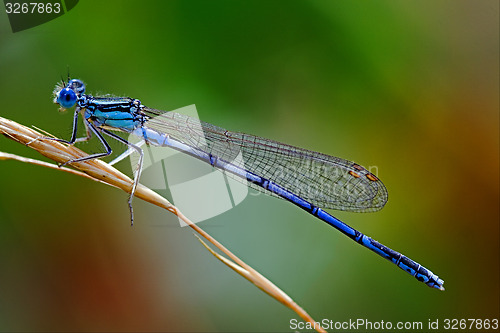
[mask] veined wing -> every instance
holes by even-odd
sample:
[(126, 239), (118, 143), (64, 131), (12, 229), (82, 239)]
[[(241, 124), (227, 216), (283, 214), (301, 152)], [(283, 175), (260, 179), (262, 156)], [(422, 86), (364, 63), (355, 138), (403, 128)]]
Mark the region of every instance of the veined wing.
[[(237, 132), (231, 132), (219, 127), (176, 112), (166, 112), (147, 108), (143, 110), (152, 118), (146, 122), (145, 126), (159, 132), (167, 134), (171, 137), (188, 145), (206, 152), (271, 181), (319, 207), (358, 212), (376, 211), (382, 208), (387, 201), (387, 190), (379, 179), (364, 168), (353, 162), (251, 135)], [(257, 190), (262, 191), (269, 195), (275, 195), (259, 186), (232, 175), (236, 179)]]

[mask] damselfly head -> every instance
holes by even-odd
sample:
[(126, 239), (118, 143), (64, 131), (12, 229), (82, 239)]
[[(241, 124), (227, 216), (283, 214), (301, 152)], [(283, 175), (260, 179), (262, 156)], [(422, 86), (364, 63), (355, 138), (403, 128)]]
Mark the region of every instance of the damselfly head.
[(57, 84), (54, 90), (54, 103), (61, 105), (60, 111), (73, 107), (85, 91), (85, 84), (80, 80), (76, 79), (72, 79), (66, 84), (63, 80), (62, 83)]

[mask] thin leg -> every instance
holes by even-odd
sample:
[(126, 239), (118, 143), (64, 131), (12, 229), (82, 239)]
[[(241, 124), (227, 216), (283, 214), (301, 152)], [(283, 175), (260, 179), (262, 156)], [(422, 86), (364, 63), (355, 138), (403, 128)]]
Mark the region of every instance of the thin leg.
[(84, 111), (80, 107), (76, 107), (74, 114), (73, 126), (71, 139), (69, 141), (57, 138), (44, 138), (47, 139), (65, 143), (72, 145), (77, 142), (81, 142), (89, 140), (91, 137), (91, 131), (89, 130), (88, 121), (84, 119), (84, 124), (86, 131), (86, 137), (78, 138), (76, 138), (77, 134), (78, 114)]
[(62, 139), (54, 138), (46, 138), (48, 139), (60, 142), (66, 143), (71, 145), (75, 143), (76, 140), (77, 130), (78, 116), (81, 110), (80, 107), (76, 107), (74, 114), (73, 127), (71, 139), (68, 141)]
[(131, 143), (117, 135), (105, 129), (98, 129), (101, 131), (111, 137), (125, 144), (131, 148), (136, 150), (139, 154), (139, 160), (135, 171), (134, 172), (134, 180), (132, 190), (131, 190), (128, 202), (129, 207), (131, 216), (131, 225), (133, 226), (134, 217), (132, 204), (132, 200), (134, 196), (143, 167), (143, 158), (144, 154), (142, 149), (137, 145)]
[(77, 138), (74, 143), (83, 142), (90, 140), (91, 136), (91, 132), (88, 125), (86, 124), (88, 123), (85, 119), (83, 114), (84, 110), (83, 109), (79, 112), (82, 113), (82, 119), (85, 121), (83, 121), (86, 132), (86, 137)]
[[(95, 127), (93, 124), (84, 119), (84, 123), (87, 129), (90, 129), (88, 137), (90, 137), (90, 133), (93, 132), (100, 141), (106, 150), (106, 153), (99, 153), (88, 156), (81, 158), (68, 161), (61, 165), (61, 167), (66, 165), (70, 163), (86, 161), (103, 157), (108, 156), (112, 153), (112, 150), (107, 142), (104, 138), (99, 132), (102, 132), (131, 148), (135, 149), (140, 155), (136, 170), (134, 172), (134, 180), (132, 189), (129, 198), (128, 203), (130, 211), (131, 217), (131, 224), (133, 227), (134, 216), (133, 211), (132, 202), (142, 170), (143, 166), (143, 152), (141, 148), (131, 143), (117, 135), (107, 130), (100, 128)], [(73, 128), (73, 133), (71, 141), (57, 140), (70, 144), (74, 143), (76, 135), (76, 123), (78, 118), (78, 112), (75, 112), (75, 122)]]
[(102, 144), (106, 150), (106, 152), (104, 153), (98, 153), (94, 154), (84, 157), (68, 161), (61, 165), (60, 164), (61, 167), (71, 163), (80, 162), (99, 158), (103, 157), (108, 156), (112, 153), (112, 150), (106, 140), (101, 135), (96, 127), (87, 121), (85, 120), (91, 131), (95, 134)]

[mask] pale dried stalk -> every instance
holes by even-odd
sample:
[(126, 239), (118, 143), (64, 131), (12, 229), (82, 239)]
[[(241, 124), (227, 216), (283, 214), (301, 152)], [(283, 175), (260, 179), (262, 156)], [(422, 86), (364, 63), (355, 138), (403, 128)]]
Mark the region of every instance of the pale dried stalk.
[[(295, 312), (303, 319), (313, 325), (318, 332), (325, 332), (312, 318), (309, 314), (291, 299), (288, 295), (255, 270), (246, 264), (217, 241), (182, 214), (179, 210), (166, 199), (145, 186), (138, 184), (135, 194), (136, 197), (163, 208), (176, 215), (190, 227), (234, 261), (231, 261), (212, 250), (197, 236), (202, 243), (214, 256), (265, 292)], [(0, 117), (0, 133), (39, 152), (43, 155), (61, 164), (88, 155), (74, 146), (62, 144), (53, 140), (43, 139), (46, 135), (7, 119)], [(116, 187), (130, 193), (133, 182), (130, 178), (103, 161), (96, 159), (88, 161), (74, 163), (70, 165), (81, 171), (77, 171), (67, 168), (61, 167), (45, 162), (0, 152), (0, 160), (11, 159), (52, 168), (78, 175)]]

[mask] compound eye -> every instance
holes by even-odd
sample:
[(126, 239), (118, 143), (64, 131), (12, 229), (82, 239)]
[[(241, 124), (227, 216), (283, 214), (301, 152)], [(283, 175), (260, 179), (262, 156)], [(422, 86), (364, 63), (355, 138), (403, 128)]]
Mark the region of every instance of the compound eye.
[(75, 104), (77, 100), (77, 96), (75, 92), (71, 89), (69, 88), (63, 88), (58, 94), (57, 103), (62, 106), (60, 107), (66, 108), (70, 108)]

